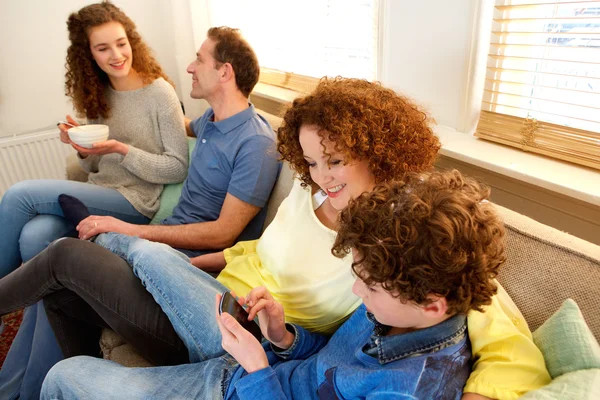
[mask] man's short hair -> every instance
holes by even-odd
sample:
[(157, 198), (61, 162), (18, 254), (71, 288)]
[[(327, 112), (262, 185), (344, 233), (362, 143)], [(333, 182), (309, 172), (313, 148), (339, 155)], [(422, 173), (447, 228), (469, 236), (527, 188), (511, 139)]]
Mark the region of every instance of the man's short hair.
[(215, 48), (213, 56), (219, 66), (226, 62), (232, 65), (235, 75), (236, 85), (246, 98), (249, 96), (259, 79), (260, 68), (256, 54), (246, 40), (242, 37), (241, 32), (237, 29), (221, 26), (223, 27), (213, 27), (208, 30), (207, 36), (215, 42)]
[(448, 314), (465, 313), (472, 309), (482, 311), (482, 306), (490, 304), (497, 288), (493, 281), (501, 264), (505, 261), (503, 237), (504, 227), (492, 204), (487, 200), (490, 189), (472, 179), (463, 177), (457, 170), (445, 172), (433, 172), (421, 174), (408, 174), (402, 182), (389, 182), (379, 185), (371, 192), (363, 194), (350, 202), (339, 215), (339, 230), (332, 251), (335, 256), (342, 257), (355, 248), (357, 256), (352, 265), (353, 270), (368, 285), (379, 284), (402, 302), (410, 301), (424, 305), (432, 301), (427, 297), (431, 294), (447, 298)]

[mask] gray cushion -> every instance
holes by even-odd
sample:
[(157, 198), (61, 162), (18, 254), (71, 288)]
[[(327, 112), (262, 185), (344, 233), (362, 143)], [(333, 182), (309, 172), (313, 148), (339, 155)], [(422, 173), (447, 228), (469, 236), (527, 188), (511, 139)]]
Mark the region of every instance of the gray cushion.
[(281, 203), (287, 196), (292, 188), (293, 180), (293, 172), (290, 168), (288, 163), (284, 162), (275, 185), (271, 193), (267, 206), (267, 213), (264, 225), (263, 230), (268, 226), (275, 216), (278, 208)]
[(535, 221), (525, 216), (497, 205), (499, 212), (504, 220), (506, 228), (506, 247), (507, 261), (501, 269), (498, 279), (523, 314), (533, 332), (558, 309), (566, 298), (572, 298), (578, 304), (587, 323), (597, 340), (600, 340), (600, 314), (598, 306), (600, 295), (600, 247)]

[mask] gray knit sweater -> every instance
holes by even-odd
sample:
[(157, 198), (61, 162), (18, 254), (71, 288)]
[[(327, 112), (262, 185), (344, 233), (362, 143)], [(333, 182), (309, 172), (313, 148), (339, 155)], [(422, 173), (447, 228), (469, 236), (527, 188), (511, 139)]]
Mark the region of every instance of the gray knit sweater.
[(159, 198), (164, 184), (180, 182), (184, 180), (187, 174), (188, 160), (188, 147), (182, 110), (174, 88), (162, 78), (158, 78), (148, 86), (132, 91), (116, 91), (110, 87), (107, 91), (107, 100), (111, 106), (110, 117), (106, 119), (101, 118), (89, 123), (101, 123), (109, 126), (109, 139), (114, 139), (129, 145), (129, 153), (125, 156), (114, 153), (101, 156), (89, 156), (80, 160), (81, 165), (89, 174), (88, 182), (117, 190), (130, 202), (135, 209), (148, 218), (152, 218), (159, 208)]

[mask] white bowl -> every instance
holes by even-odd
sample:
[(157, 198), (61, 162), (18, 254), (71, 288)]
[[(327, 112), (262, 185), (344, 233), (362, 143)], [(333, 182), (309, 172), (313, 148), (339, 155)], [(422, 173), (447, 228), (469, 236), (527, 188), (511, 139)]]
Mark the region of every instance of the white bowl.
[(89, 125), (83, 125), (75, 127), (68, 129), (69, 139), (74, 143), (82, 147), (87, 148), (92, 148), (94, 143), (101, 142), (107, 140), (109, 133), (109, 128), (107, 125), (97, 124), (93, 124)]

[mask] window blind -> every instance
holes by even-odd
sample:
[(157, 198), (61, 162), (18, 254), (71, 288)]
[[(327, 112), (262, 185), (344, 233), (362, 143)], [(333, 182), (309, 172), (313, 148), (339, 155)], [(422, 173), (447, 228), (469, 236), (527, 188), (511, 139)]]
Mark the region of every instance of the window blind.
[(481, 114), (474, 136), (594, 168), (600, 169), (600, 1), (496, 0), (490, 42)]
[(261, 82), (270, 83), (301, 91), (310, 90), (322, 76), (340, 76), (361, 78), (372, 80), (376, 79), (378, 39), (378, 0), (225, 0), (208, 0), (209, 20), (211, 26), (224, 25), (240, 29), (257, 54), (261, 67)]

